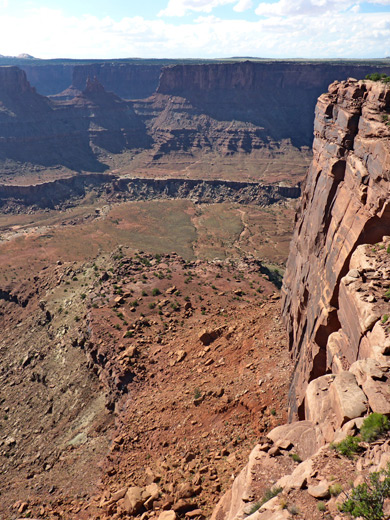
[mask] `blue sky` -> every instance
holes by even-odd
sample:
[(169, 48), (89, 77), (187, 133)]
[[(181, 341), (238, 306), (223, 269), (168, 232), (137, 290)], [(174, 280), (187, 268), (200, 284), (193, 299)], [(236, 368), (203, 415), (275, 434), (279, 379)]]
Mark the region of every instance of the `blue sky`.
[(348, 58), (369, 58), (390, 56), (390, 0), (142, 0), (37, 0), (0, 0), (0, 55), (15, 55), (26, 53), (42, 58), (68, 57), (73, 58), (123, 58), (127, 57), (188, 58), (203, 58), (238, 56), (252, 56), (276, 58), (292, 58), (296, 57), (317, 58), (343, 57)]

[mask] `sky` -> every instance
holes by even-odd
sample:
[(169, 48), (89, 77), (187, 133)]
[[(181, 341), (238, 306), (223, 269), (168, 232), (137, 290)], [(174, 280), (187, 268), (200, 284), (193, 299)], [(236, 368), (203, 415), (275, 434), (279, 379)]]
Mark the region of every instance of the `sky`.
[(203, 58), (221, 58), (243, 56), (270, 58), (379, 58), (390, 56), (390, 0), (127, 0), (0, 0), (0, 54), (14, 56), (25, 53), (41, 58)]

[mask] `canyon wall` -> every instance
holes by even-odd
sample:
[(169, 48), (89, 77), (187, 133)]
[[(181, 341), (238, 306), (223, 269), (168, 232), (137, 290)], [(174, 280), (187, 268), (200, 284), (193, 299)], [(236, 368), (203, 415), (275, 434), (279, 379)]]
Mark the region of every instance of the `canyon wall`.
[[(35, 87), (38, 93), (47, 96), (59, 93), (71, 85), (72, 81), (73, 66), (68, 64), (51, 64), (45, 65), (23, 64), (19, 66), (25, 71), (29, 82), (34, 87)], [(85, 81), (83, 86), (82, 91), (85, 87)]]
[[(312, 113), (317, 96), (335, 79), (348, 75), (360, 78), (376, 70), (390, 73), (390, 67), (346, 64), (278, 62), (247, 62), (180, 65), (163, 67), (157, 92), (153, 93), (162, 64), (97, 63), (80, 65), (58, 64), (60, 83), (73, 65), (73, 86), (61, 96), (46, 98), (31, 87), (24, 73), (15, 67), (0, 67), (0, 141), (0, 161), (5, 175), (25, 174), (35, 169), (64, 168), (77, 172), (85, 171), (102, 172), (116, 165), (111, 154), (121, 154), (120, 163), (127, 172), (138, 166), (139, 170), (162, 164), (167, 170), (176, 169), (181, 159), (184, 170), (189, 163), (193, 164), (210, 152), (224, 158), (236, 154), (255, 154), (262, 161), (278, 161), (285, 173), (291, 167), (291, 176), (286, 181), (293, 185), (302, 178), (302, 164), (306, 162), (312, 139)], [(30, 74), (45, 71), (49, 83), (50, 69), (31, 66)], [(123, 101), (117, 93), (127, 98), (144, 96), (143, 100)], [(298, 164), (293, 164), (299, 155)]]
[[(390, 232), (390, 90), (384, 83), (348, 81), (331, 84), (328, 93), (320, 97), (316, 108), (315, 137), (313, 146), (314, 158), (304, 186), (301, 206), (291, 247), (284, 283), (284, 299), (283, 310), (290, 338), (290, 345), (296, 368), (290, 394), (291, 417), (305, 418), (305, 393), (308, 383), (336, 368), (346, 370), (358, 359), (373, 356), (367, 339), (380, 325), (380, 302), (384, 303), (383, 296), (373, 295), (374, 300), (365, 309), (362, 288), (352, 291), (351, 281), (363, 283), (370, 279), (374, 271), (367, 260), (361, 261), (361, 267), (353, 255), (361, 244), (375, 244)], [(389, 270), (383, 277), (383, 285), (387, 284)], [(344, 278), (349, 272), (350, 278)]]
[(158, 85), (161, 69), (161, 65), (149, 65), (119, 64), (115, 65), (108, 63), (100, 63), (96, 64), (75, 66), (73, 70), (72, 83), (69, 82), (67, 86), (71, 84), (80, 90), (84, 89), (88, 77), (92, 78), (96, 77), (106, 90), (115, 93), (122, 98), (127, 99), (137, 99), (149, 97), (156, 91)]
[(89, 81), (83, 91), (71, 101), (56, 102), (38, 94), (27, 80), (25, 72), (18, 67), (0, 67), (0, 163), (4, 173), (19, 172), (22, 168), (33, 170), (36, 164), (42, 167), (54, 167), (63, 166), (74, 171), (104, 171), (108, 167), (99, 160), (101, 153), (119, 153), (125, 149), (134, 148), (148, 148), (149, 142), (144, 126), (133, 110), (132, 106), (114, 94), (106, 92), (98, 81)]
[(157, 93), (178, 96), (188, 99), (195, 107), (201, 108), (203, 112), (218, 120), (235, 120), (244, 121), (266, 129), (266, 133), (276, 140), (291, 139), (295, 146), (312, 146), (313, 112), (318, 96), (325, 91), (331, 82), (347, 77), (364, 78), (367, 74), (377, 71), (390, 73), (390, 67), (382, 67), (362, 65), (318, 63), (266, 62), (264, 63), (247, 61), (238, 63), (191, 65), (176, 65), (163, 68)]

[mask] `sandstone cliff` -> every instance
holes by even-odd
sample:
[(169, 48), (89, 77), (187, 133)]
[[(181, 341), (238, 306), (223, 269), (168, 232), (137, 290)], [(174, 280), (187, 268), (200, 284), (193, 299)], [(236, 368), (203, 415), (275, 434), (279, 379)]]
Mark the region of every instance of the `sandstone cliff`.
[(390, 109), (390, 89), (382, 83), (350, 81), (331, 84), (328, 93), (320, 97), (316, 108), (314, 157), (306, 182), (284, 282), (284, 313), (290, 337), (290, 347), (297, 364), (290, 397), (291, 414), (304, 418), (304, 393), (308, 383), (339, 363), (346, 367), (361, 357), (370, 357), (369, 349), (362, 355), (362, 341), (380, 318), (375, 309), (368, 309), (364, 318), (357, 319), (363, 299), (349, 297), (350, 285), (341, 283), (341, 279), (352, 269), (356, 269), (356, 261), (351, 256), (360, 244), (375, 244), (390, 232), (390, 128), (388, 124), (388, 113)]
[[(313, 112), (317, 98), (332, 81), (350, 76), (361, 78), (377, 69), (376, 67), (362, 65), (277, 62), (262, 63), (247, 61), (237, 63), (190, 65), (177, 65), (163, 68), (157, 93), (178, 96), (188, 99), (196, 107), (217, 120), (233, 120), (244, 121), (265, 129), (265, 133), (275, 139), (290, 138), (295, 146), (312, 145)], [(390, 73), (390, 67), (384, 67), (382, 72)]]

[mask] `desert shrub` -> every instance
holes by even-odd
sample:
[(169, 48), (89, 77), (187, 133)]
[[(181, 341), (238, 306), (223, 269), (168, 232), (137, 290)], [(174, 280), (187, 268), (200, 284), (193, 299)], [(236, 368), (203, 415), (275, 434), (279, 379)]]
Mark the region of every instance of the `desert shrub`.
[(379, 413), (372, 413), (364, 420), (360, 432), (363, 440), (367, 442), (371, 442), (375, 440), (379, 437), (385, 434), (390, 428), (389, 420), (386, 416)]
[(384, 314), (381, 321), (382, 321), (382, 324), (384, 324), (388, 321), (389, 317), (389, 315), (388, 314)]
[(390, 76), (387, 76), (387, 74), (383, 73), (382, 74), (377, 72), (376, 73), (368, 74), (367, 74), (365, 79), (368, 79), (372, 81), (381, 81), (387, 83), (389, 83), (390, 81)]
[(380, 520), (384, 518), (384, 513), (383, 509), (385, 499), (390, 497), (390, 465), (387, 469), (380, 472), (375, 472), (370, 475), (367, 481), (352, 489), (350, 494), (346, 494), (347, 498), (341, 506), (340, 510), (349, 514), (355, 518), (360, 517), (366, 520)]
[(296, 453), (290, 453), (289, 455), (294, 462), (298, 462), (298, 463), (302, 462), (302, 460), (300, 456)]
[(279, 494), (284, 489), (281, 487), (274, 487), (267, 490), (266, 491), (260, 503), (260, 505), (259, 507), (267, 502)]
[(161, 292), (158, 288), (154, 288), (152, 291), (152, 295), (155, 296), (157, 296), (161, 294)]
[(326, 506), (324, 502), (321, 501), (317, 503), (317, 507), (320, 512), (325, 512), (326, 510)]
[(352, 459), (355, 455), (357, 453), (361, 450), (359, 443), (361, 438), (352, 436), (347, 436), (344, 440), (339, 443), (332, 443), (330, 446), (331, 448), (336, 450), (342, 455), (350, 459)]
[(300, 511), (299, 510), (297, 506), (293, 504), (294, 505), (291, 505), (288, 509), (288, 510), (290, 514), (296, 516), (294, 515), (298, 515)]
[(249, 511), (248, 515), (252, 515), (254, 513), (261, 507), (261, 503), (259, 502), (255, 502), (257, 503), (254, 503)]
[(342, 486), (338, 483), (336, 483), (330, 486), (329, 487), (329, 492), (331, 496), (337, 496), (343, 491)]

